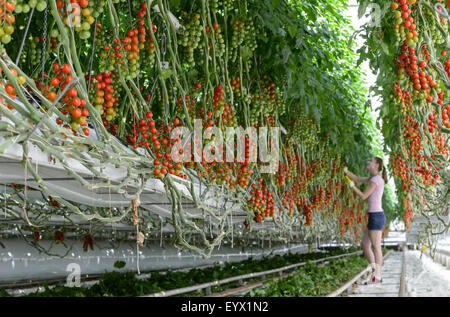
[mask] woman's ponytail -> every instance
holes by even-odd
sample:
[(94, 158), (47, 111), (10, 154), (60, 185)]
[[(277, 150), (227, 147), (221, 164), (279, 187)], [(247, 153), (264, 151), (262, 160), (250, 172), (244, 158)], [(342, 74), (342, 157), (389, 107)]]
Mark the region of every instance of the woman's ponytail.
[(383, 164), (383, 160), (381, 158), (377, 157), (375, 157), (376, 160), (379, 165), (379, 171), (382, 172), (382, 177), (386, 185), (388, 182), (388, 181), (386, 169)]
[(382, 177), (386, 185), (388, 183), (387, 172), (386, 173), (386, 169), (383, 165), (382, 171), (383, 169), (382, 176)]

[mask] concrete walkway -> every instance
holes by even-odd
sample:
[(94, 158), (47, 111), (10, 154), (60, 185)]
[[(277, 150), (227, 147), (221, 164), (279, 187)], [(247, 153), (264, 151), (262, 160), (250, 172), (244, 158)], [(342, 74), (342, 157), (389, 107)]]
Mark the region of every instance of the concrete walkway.
[(406, 251), (406, 295), (412, 297), (450, 297), (450, 270), (446, 267), (433, 261), (428, 255), (424, 254), (421, 256), (421, 251)]
[(353, 290), (348, 294), (348, 297), (398, 297), (399, 292), (401, 275), (402, 271), (402, 260), (403, 252), (394, 251), (385, 259), (382, 270), (382, 274), (383, 282), (381, 283), (365, 285), (360, 285), (354, 286)]

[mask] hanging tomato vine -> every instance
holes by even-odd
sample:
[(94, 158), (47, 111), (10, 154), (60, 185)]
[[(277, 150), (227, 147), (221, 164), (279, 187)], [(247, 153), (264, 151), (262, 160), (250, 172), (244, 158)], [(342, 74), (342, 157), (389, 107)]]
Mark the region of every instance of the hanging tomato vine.
[[(174, 228), (177, 246), (195, 251), (207, 256), (229, 236), (258, 236), (258, 225), (272, 224), (273, 238), (283, 241), (335, 240), (337, 235), (348, 241), (358, 241), (367, 219), (363, 216), (365, 206), (342, 182), (344, 164), (362, 173), (366, 158), (381, 153), (367, 109), (359, 72), (352, 61), (356, 55), (344, 45), (350, 34), (342, 14), (346, 7), (345, 1), (331, 0), (323, 2), (294, 3), (289, 1), (219, 1), (69, 0), (28, 2), (1, 1), (6, 11), (2, 16), (2, 48), (0, 52), (1, 82), (0, 93), (2, 98), (0, 132), (0, 154), (13, 144), (22, 144), (24, 168), (38, 183), (44, 199), (52, 198), (48, 209), (27, 202), (27, 184), (10, 186), (14, 194), (2, 194), (2, 199), (8, 202), (2, 209), (8, 216), (24, 221), (36, 241), (42, 232), (55, 231), (54, 238), (58, 243), (64, 240), (63, 229), (45, 226), (49, 214), (58, 214), (70, 220), (70, 215), (77, 215), (94, 225), (115, 222), (136, 226), (135, 237), (140, 245), (166, 222)], [(210, 161), (204, 150), (197, 161), (175, 162), (170, 151), (182, 138), (170, 136), (174, 128), (194, 128), (195, 120), (199, 120), (205, 128), (215, 126), (225, 134), (227, 127), (281, 127), (287, 132), (278, 136), (279, 154), (275, 174), (262, 173), (263, 160), (252, 161), (254, 140), (245, 136), (243, 159), (226, 162)], [(55, 194), (29, 161), (29, 145), (36, 146), (61, 164), (67, 172), (89, 190), (102, 189), (121, 194), (130, 201), (130, 207), (90, 208)], [(160, 179), (171, 206), (171, 217), (161, 220), (141, 205), (140, 197), (147, 179)], [(98, 229), (82, 230), (71, 223), (83, 241), (83, 250), (93, 249)], [(102, 182), (91, 182), (76, 172), (68, 162), (68, 158), (74, 159)], [(127, 170), (126, 176), (118, 185), (104, 170), (109, 164)], [(224, 149), (213, 138), (192, 142), (216, 154)], [(182, 205), (189, 198), (200, 213), (195, 214)], [(245, 214), (245, 220), (237, 225), (232, 222), (233, 213)], [(426, 113), (432, 127), (442, 113)], [(137, 191), (126, 192), (129, 184), (139, 184)], [(200, 194), (192, 185), (200, 182), (203, 188)], [(388, 207), (386, 212), (392, 219), (395, 213)], [(12, 207), (22, 205), (23, 214)], [(34, 132), (39, 124), (41, 133)], [(16, 28), (29, 23), (30, 27)]]
[[(382, 96), (383, 103), (381, 109), (383, 124), (382, 130), (391, 155), (391, 166), (396, 182), (400, 208), (405, 224), (409, 228), (415, 216), (424, 216), (429, 220), (424, 237), (426, 245), (432, 245), (433, 236), (448, 231), (449, 226), (444, 217), (449, 211), (450, 200), (449, 191), (450, 178), (449, 149), (450, 128), (448, 88), (450, 88), (449, 73), (450, 60), (447, 54), (450, 49), (448, 38), (449, 30), (448, 15), (450, 3), (444, 1), (401, 0), (390, 2), (373, 1), (381, 7), (380, 27), (365, 27), (368, 37), (360, 59), (369, 59), (373, 68), (379, 70), (378, 84), (381, 86), (377, 93)], [(369, 2), (360, 0), (361, 13)]]

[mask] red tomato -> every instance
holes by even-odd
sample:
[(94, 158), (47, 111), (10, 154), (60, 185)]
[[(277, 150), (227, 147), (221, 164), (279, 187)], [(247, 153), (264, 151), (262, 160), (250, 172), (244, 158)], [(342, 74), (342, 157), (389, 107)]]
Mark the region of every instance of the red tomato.
[(51, 81), (51, 85), (55, 87), (59, 85), (59, 79), (57, 78), (53, 78)]
[(72, 97), (72, 98), (77, 96), (77, 90), (75, 88), (71, 88), (68, 93), (69, 96)]
[(64, 64), (62, 68), (63, 73), (68, 74), (70, 73), (71, 69), (70, 65), (66, 64)]
[(73, 77), (70, 75), (69, 74), (66, 78), (65, 83), (68, 84), (72, 81)]
[(78, 108), (74, 108), (76, 109), (73, 109), (71, 113), (73, 118), (76, 119), (80, 117), (81, 115), (81, 110)]
[(72, 102), (72, 105), (75, 107), (79, 107), (81, 104), (81, 100), (77, 97), (75, 97)]

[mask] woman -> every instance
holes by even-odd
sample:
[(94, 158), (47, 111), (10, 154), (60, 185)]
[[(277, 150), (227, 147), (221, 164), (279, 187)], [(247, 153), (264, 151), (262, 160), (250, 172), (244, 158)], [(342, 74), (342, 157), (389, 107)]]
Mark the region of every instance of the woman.
[[(382, 229), (385, 224), (386, 220), (384, 212), (382, 208), (382, 198), (384, 187), (388, 180), (382, 159), (376, 156), (367, 162), (367, 169), (370, 173), (372, 177), (358, 177), (345, 168), (344, 171), (352, 181), (350, 186), (356, 194), (364, 200), (368, 199), (368, 210), (369, 218), (367, 227), (362, 242), (362, 246), (364, 253), (372, 268), (372, 274), (370, 282), (375, 283), (382, 283), (381, 271), (383, 258), (381, 248)], [(355, 186), (353, 182), (364, 183), (368, 183), (367, 189), (363, 193)]]

